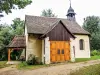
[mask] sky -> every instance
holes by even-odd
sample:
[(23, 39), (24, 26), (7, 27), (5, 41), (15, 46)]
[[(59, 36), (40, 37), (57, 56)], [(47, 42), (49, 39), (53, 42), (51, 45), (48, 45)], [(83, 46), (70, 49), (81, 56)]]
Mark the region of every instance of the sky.
[[(7, 15), (5, 14), (3, 18), (1, 18), (1, 23), (4, 23), (11, 24), (13, 19), (16, 18), (21, 18), (23, 20), (25, 19), (25, 15), (29, 15), (40, 16), (43, 9), (49, 9), (49, 8), (53, 10), (53, 14), (54, 13), (56, 14), (58, 18), (65, 18), (67, 19), (66, 15), (67, 13), (68, 7), (69, 9), (70, 4), (69, 0), (31, 0), (34, 2), (30, 3), (32, 4), (27, 6), (23, 9), (19, 10), (18, 9), (16, 10), (12, 10), (12, 13), (11, 13)], [(71, 0), (72, 4), (72, 8), (73, 8), (76, 14), (76, 21), (81, 25), (82, 25), (85, 17), (94, 15), (96, 16), (100, 16), (100, 8), (99, 10), (100, 4), (100, 0)]]

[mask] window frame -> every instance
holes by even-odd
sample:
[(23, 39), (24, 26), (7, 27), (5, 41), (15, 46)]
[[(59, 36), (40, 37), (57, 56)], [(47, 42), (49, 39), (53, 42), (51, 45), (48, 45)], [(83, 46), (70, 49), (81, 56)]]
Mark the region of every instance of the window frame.
[(84, 50), (85, 48), (85, 44), (84, 39), (80, 39), (79, 42), (79, 48), (80, 50)]

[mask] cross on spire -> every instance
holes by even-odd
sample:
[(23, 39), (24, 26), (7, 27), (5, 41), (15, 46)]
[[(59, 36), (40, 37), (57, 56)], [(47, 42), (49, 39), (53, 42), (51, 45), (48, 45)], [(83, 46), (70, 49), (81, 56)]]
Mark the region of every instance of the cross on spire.
[(70, 2), (70, 8), (71, 6), (71, 0), (69, 0)]

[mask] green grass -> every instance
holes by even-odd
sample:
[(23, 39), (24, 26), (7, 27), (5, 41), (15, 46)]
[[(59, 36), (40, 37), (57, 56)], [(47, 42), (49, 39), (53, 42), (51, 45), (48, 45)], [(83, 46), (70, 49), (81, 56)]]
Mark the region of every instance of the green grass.
[(55, 66), (57, 64), (51, 64), (45, 65), (47, 64), (41, 65), (28, 65), (26, 64), (28, 63), (24, 62), (22, 63), (21, 63), (17, 65), (17, 69), (21, 70), (25, 70), (30, 69), (31, 70), (41, 68), (46, 67)]
[(28, 70), (26, 69), (31, 70), (32, 70), (41, 68), (46, 67), (56, 66), (63, 65), (67, 63), (68, 65), (69, 62), (62, 63), (50, 64), (37, 65), (29, 65), (25, 62), (23, 63), (21, 63), (17, 65), (17, 69), (22, 70)]
[(100, 75), (100, 64), (95, 64), (97, 65), (93, 65), (86, 67), (78, 69), (80, 70), (73, 71), (68, 75)]
[(0, 61), (0, 69), (6, 67), (10, 66), (6, 64), (8, 62), (6, 61)]
[(91, 56), (91, 58), (76, 58), (76, 62), (82, 62), (91, 60), (95, 60), (100, 59), (100, 56)]

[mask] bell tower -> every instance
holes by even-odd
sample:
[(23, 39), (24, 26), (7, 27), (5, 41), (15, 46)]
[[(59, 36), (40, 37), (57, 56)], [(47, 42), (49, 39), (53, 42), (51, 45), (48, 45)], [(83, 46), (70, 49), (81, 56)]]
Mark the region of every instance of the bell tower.
[(74, 10), (71, 5), (71, 0), (69, 0), (70, 2), (70, 6), (67, 12), (67, 16), (66, 14), (68, 20), (72, 21), (76, 21), (75, 15), (77, 14), (74, 12)]

